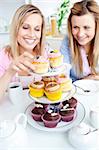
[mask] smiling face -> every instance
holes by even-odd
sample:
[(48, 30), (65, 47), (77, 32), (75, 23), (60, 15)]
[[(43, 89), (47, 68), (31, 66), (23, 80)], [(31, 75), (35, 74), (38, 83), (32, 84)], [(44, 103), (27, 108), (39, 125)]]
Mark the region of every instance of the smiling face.
[(26, 18), (22, 25), (19, 29), (17, 39), (17, 41), (19, 45), (20, 53), (23, 53), (25, 51), (29, 51), (31, 54), (33, 50), (36, 45), (40, 42), (42, 27), (42, 19), (40, 15), (35, 13), (36, 14), (32, 14)]
[(90, 14), (87, 14), (80, 16), (73, 15), (71, 19), (72, 29), (72, 33), (74, 37), (81, 46), (86, 46), (90, 44), (95, 35), (95, 20), (93, 15), (89, 13)]

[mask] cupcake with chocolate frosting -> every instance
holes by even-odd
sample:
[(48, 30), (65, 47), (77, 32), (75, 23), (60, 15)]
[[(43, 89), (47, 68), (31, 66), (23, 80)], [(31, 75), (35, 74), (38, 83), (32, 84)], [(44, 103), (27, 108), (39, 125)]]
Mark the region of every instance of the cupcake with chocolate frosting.
[(54, 110), (50, 110), (47, 112), (43, 115), (42, 114), (42, 119), (44, 123), (45, 126), (51, 128), (52, 128), (56, 127), (61, 118), (62, 117), (58, 114), (60, 113), (56, 113), (52, 111)]
[(31, 114), (32, 118), (36, 121), (42, 121), (41, 116), (46, 112), (42, 104), (35, 104), (33, 110), (32, 108)]
[(61, 108), (59, 112), (59, 113), (61, 116), (61, 120), (67, 122), (72, 121), (74, 117), (75, 111), (75, 109), (70, 107), (69, 108), (69, 104), (67, 104)]
[(76, 109), (77, 105), (77, 100), (73, 97), (69, 99), (68, 102), (70, 106), (71, 107)]

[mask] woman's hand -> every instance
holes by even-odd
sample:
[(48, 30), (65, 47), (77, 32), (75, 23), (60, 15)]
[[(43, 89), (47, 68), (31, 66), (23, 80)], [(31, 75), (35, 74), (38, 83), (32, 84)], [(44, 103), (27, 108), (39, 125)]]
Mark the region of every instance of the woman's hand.
[(99, 74), (91, 74), (86, 77), (83, 79), (88, 79), (99, 80)]
[(15, 74), (17, 71), (19, 74), (23, 74), (21, 73), (23, 72), (27, 74), (31, 73), (30, 72), (30, 70), (34, 70), (34, 67), (32, 63), (33, 59), (34, 56), (31, 54), (27, 52), (24, 52), (23, 54), (18, 57), (14, 60), (12, 62), (9, 67), (9, 69), (8, 69), (10, 73)]

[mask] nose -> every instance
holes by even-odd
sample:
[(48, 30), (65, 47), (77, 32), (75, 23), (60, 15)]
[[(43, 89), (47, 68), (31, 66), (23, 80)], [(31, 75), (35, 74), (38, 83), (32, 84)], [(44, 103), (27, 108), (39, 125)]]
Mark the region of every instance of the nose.
[(34, 29), (31, 29), (29, 32), (29, 36), (31, 37), (35, 37), (36, 35)]
[(78, 33), (78, 37), (82, 37), (84, 34), (84, 30), (83, 29), (79, 29)]

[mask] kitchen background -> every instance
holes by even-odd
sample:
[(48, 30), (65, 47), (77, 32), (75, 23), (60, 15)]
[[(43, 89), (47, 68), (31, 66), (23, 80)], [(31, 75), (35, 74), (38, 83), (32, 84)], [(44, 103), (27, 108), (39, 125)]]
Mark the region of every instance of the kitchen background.
[[(40, 8), (43, 13), (45, 17), (46, 25), (46, 39), (51, 46), (56, 49), (57, 48), (59, 48), (62, 40), (64, 36), (66, 33), (66, 20), (68, 16), (70, 8), (71, 8), (74, 2), (79, 1), (77, 0), (0, 0), (0, 47), (1, 49), (4, 45), (9, 43), (9, 32), (10, 22), (14, 13), (18, 7), (26, 3), (26, 4), (31, 3), (35, 5)], [(60, 26), (58, 30), (57, 21), (55, 20), (58, 20), (58, 14), (61, 13), (60, 6), (63, 2), (65, 2), (69, 3), (66, 9), (68, 11), (62, 21), (62, 23), (61, 28)], [(99, 2), (98, 0), (97, 0), (98, 4)]]

